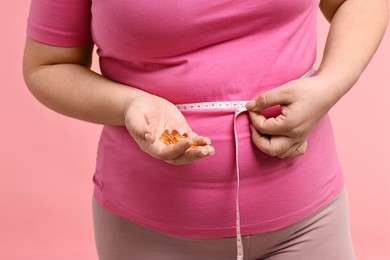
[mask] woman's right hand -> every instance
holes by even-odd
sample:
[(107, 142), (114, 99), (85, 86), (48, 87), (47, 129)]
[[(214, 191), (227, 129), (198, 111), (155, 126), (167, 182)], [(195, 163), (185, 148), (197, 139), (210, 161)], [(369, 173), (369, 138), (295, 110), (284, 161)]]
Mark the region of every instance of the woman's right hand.
[[(133, 98), (125, 104), (124, 108), (125, 124), (127, 129), (142, 150), (155, 158), (163, 160), (169, 163), (177, 165), (190, 163), (195, 160), (214, 154), (215, 151), (209, 138), (200, 136), (193, 132), (182, 114), (176, 106), (163, 98), (148, 94), (144, 94)], [(171, 130), (176, 129), (182, 134), (187, 133), (189, 137), (175, 144), (166, 145), (160, 140), (160, 136), (166, 129)], [(193, 148), (190, 146), (195, 142), (197, 146)]]

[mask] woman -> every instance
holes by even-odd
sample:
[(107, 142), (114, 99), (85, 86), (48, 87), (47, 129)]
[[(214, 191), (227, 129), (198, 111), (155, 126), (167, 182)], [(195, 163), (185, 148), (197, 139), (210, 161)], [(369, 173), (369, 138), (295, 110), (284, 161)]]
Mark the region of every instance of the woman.
[[(201, 259), (354, 259), (349, 232), (348, 216), (342, 171), (337, 158), (330, 121), (327, 113), (358, 79), (379, 45), (387, 23), (387, 1), (342, 0), (302, 1), (226, 1), (135, 1), (69, 0), (63, 1), (33, 0), (31, 4), (24, 58), (24, 74), (26, 83), (35, 97), (48, 107), (68, 116), (104, 125), (98, 151), (93, 204), (96, 245), (100, 259)], [(318, 6), (331, 24), (323, 58), (315, 74), (312, 69), (316, 51), (316, 18)], [(165, 144), (160, 137), (165, 130), (169, 132), (175, 129), (188, 136), (175, 144)], [(90, 70), (92, 51), (96, 44), (102, 76)]]

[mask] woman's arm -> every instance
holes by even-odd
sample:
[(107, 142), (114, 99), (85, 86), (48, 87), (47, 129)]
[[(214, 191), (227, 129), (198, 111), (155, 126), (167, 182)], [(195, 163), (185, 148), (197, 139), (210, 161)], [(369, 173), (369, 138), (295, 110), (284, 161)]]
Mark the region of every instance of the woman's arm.
[[(388, 5), (387, 0), (321, 0), (320, 7), (325, 16), (331, 23), (330, 29), (325, 48), (323, 58), (318, 69), (318, 73), (314, 77), (292, 81), (279, 87), (264, 93), (248, 103), (247, 106), (252, 124), (252, 140), (259, 149), (272, 156), (285, 157), (293, 157), (305, 153), (307, 145), (306, 140), (311, 130), (320, 119), (337, 103), (339, 99), (349, 91), (356, 82), (374, 54), (384, 34), (388, 19)], [(282, 105), (282, 114), (274, 118), (267, 119), (257, 112), (274, 105)]]
[(125, 105), (131, 101), (134, 97), (141, 95), (148, 95), (144, 92), (109, 80), (97, 74), (90, 70), (93, 47), (92, 45), (65, 48), (47, 45), (27, 38), (25, 46), (23, 69), (25, 81), (29, 89), (36, 98), (46, 106), (62, 114), (83, 120), (101, 124), (118, 125), (124, 125), (124, 111)]
[[(130, 134), (138, 144), (143, 151), (158, 159), (164, 160), (173, 164), (186, 164), (214, 153), (214, 149), (210, 144), (210, 139), (194, 134), (184, 117), (174, 105), (166, 100), (135, 88), (114, 82), (90, 70), (93, 45), (68, 48), (51, 46), (27, 38), (25, 48), (23, 70), (25, 81), (32, 94), (42, 103), (48, 107), (62, 114), (83, 120), (102, 124), (126, 126)], [(182, 133), (188, 133), (191, 139), (186, 139), (174, 145), (167, 146), (157, 139), (165, 129), (177, 129)], [(195, 148), (189, 149), (193, 142), (199, 145)]]
[(379, 45), (385, 32), (388, 21), (388, 0), (373, 0), (369, 1), (361, 0), (322, 0), (320, 3), (320, 8), (325, 17), (331, 24), (325, 47), (323, 58), (319, 67), (317, 75), (325, 76), (330, 80), (334, 81), (333, 86), (335, 87), (330, 92), (333, 103), (335, 103), (354, 85), (373, 56)]

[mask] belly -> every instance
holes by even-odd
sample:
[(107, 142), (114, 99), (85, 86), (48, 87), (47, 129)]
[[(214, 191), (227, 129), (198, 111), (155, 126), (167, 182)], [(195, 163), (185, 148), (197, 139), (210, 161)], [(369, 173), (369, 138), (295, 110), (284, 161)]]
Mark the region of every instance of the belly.
[(120, 206), (121, 215), (146, 226), (172, 234), (198, 237), (205, 233), (209, 236), (235, 236), (235, 208), (237, 186), (236, 177), (236, 163), (240, 169), (240, 205), (243, 234), (252, 232), (278, 228), (292, 220), (317, 208), (329, 198), (341, 184), (340, 169), (334, 145), (331, 125), (328, 116), (324, 117), (310, 135), (308, 142), (308, 152), (302, 157), (282, 159), (268, 156), (257, 149), (251, 141), (248, 116), (244, 113), (237, 118), (238, 147), (238, 161), (235, 156), (236, 147), (233, 129), (233, 110), (183, 111), (193, 130), (200, 135), (210, 137), (216, 150), (216, 154), (188, 165), (174, 166), (153, 158), (140, 150), (124, 127), (105, 127), (99, 146), (98, 161), (95, 179), (99, 184), (98, 190), (108, 202), (107, 208), (111, 202)]

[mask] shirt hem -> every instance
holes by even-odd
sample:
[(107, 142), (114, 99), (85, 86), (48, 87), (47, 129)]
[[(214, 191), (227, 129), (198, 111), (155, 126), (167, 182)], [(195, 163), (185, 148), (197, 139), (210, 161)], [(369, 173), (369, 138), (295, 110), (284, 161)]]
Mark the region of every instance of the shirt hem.
[[(176, 227), (155, 222), (137, 215), (133, 213), (126, 207), (119, 202), (110, 198), (107, 198), (99, 187), (95, 187), (94, 196), (97, 201), (101, 206), (115, 214), (124, 218), (134, 223), (154, 231), (174, 236), (199, 239), (227, 238), (236, 236), (236, 230), (235, 226), (224, 228), (209, 228), (201, 229), (185, 227)], [(248, 225), (241, 225), (241, 230), (242, 236), (264, 233), (274, 231), (285, 228), (309, 217), (319, 211), (337, 196), (344, 189), (344, 183), (343, 176), (339, 168), (339, 172), (333, 185), (314, 202), (300, 210), (289, 215), (274, 219), (265, 222)]]

